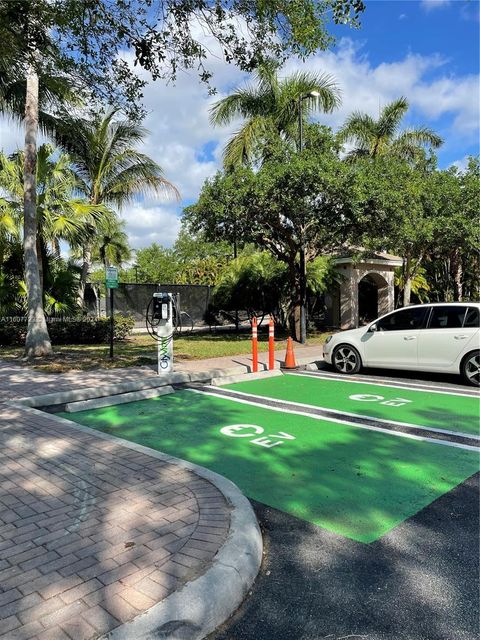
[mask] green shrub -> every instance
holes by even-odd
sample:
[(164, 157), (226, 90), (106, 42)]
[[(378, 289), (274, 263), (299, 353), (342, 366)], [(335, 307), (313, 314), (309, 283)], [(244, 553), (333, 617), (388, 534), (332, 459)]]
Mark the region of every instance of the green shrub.
[(5, 346), (11, 346), (23, 344), (25, 341), (27, 325), (23, 322), (6, 321), (1, 318), (0, 325), (0, 345)]
[(123, 340), (130, 336), (135, 325), (135, 321), (133, 317), (119, 314), (114, 314), (114, 340)]
[[(53, 345), (82, 344), (95, 344), (108, 343), (110, 336), (110, 318), (91, 319), (85, 318), (74, 319), (50, 318), (48, 324), (49, 334)], [(24, 345), (27, 327), (25, 319), (21, 318), (16, 320), (8, 318), (0, 318), (0, 345), (5, 346)], [(133, 317), (115, 314), (114, 319), (114, 340), (118, 341), (125, 340), (132, 332), (134, 325)]]

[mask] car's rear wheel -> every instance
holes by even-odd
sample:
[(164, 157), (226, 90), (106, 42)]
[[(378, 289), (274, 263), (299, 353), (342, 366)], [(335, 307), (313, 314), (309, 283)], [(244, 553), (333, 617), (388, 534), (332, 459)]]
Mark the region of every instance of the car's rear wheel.
[(360, 371), (362, 364), (359, 352), (353, 347), (349, 345), (339, 345), (334, 349), (332, 357), (332, 365), (336, 372), (349, 375), (357, 373)]
[(480, 386), (480, 350), (476, 350), (466, 355), (462, 362), (461, 367), (461, 373), (465, 381), (469, 384), (475, 386)]

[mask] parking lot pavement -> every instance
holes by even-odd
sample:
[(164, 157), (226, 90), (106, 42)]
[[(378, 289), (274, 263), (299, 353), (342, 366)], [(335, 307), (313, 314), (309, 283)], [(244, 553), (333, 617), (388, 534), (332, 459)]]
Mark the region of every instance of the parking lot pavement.
[(257, 503), (254, 507), (263, 532), (267, 558), (249, 597), (233, 618), (218, 632), (209, 636), (209, 640), (355, 640), (478, 640), (479, 617), (478, 602), (478, 534), (479, 526), (478, 499), (479, 477), (478, 473), (373, 544), (366, 545), (338, 536), (307, 522)]
[[(117, 441), (106, 440), (86, 431), (70, 429), (46, 414), (35, 414), (0, 403), (0, 639), (5, 640), (35, 639), (76, 640), (95, 638), (134, 618), (206, 571), (228, 535), (231, 509), (218, 488), (192, 471), (177, 465), (125, 447)], [(45, 376), (3, 364), (0, 368), (0, 388), (4, 399), (65, 389), (80, 382), (86, 387), (112, 378), (102, 374), (76, 375), (74, 382), (63, 376)]]
[[(267, 556), (249, 598), (223, 628), (210, 636), (208, 640), (344, 640), (477, 640), (480, 618), (478, 595), (479, 574), (478, 539), (480, 529), (479, 498), (480, 474), (476, 473), (373, 543), (363, 545), (260, 503), (253, 503), (263, 532)], [(434, 377), (440, 385), (463, 390), (455, 378)], [(407, 377), (431, 382), (432, 378), (416, 373)], [(380, 382), (383, 373), (374, 372)], [(395, 374), (389, 371), (390, 380)]]

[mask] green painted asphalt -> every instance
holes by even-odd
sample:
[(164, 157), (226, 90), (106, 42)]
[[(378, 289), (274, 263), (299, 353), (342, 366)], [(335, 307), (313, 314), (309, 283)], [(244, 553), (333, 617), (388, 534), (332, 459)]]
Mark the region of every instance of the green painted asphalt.
[(474, 452), (365, 430), (338, 423), (278, 412), (186, 390), (167, 396), (94, 410), (62, 415), (71, 420), (204, 466), (231, 479), (248, 497), (352, 539), (366, 543), (373, 541), (457, 485), (478, 470), (478, 455)]
[(470, 434), (480, 435), (480, 400), (474, 397), (458, 396), (362, 383), (308, 376), (288, 375), (232, 384), (224, 388), (260, 396), (301, 403), (319, 407), (382, 419)]

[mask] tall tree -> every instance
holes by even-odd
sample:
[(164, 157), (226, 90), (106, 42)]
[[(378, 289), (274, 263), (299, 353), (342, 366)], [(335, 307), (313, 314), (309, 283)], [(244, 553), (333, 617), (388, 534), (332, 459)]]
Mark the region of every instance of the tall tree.
[[(144, 128), (129, 119), (114, 119), (118, 112), (111, 110), (106, 114), (97, 114), (91, 119), (65, 116), (57, 130), (57, 136), (70, 153), (79, 180), (80, 188), (90, 203), (94, 205), (102, 204), (111, 205), (121, 209), (133, 200), (135, 196), (161, 193), (178, 198), (178, 191), (163, 175), (161, 167), (150, 158), (136, 149), (148, 133)], [(96, 229), (92, 226), (90, 237), (86, 237), (83, 245), (82, 268), (79, 297), (83, 299), (84, 290), (92, 264), (92, 248), (95, 243)]]
[(406, 98), (402, 97), (384, 106), (377, 120), (368, 115), (360, 112), (355, 112), (349, 116), (338, 134), (340, 141), (354, 144), (354, 148), (349, 154), (349, 158), (366, 157), (375, 158), (382, 155), (389, 154), (405, 160), (414, 160), (417, 156), (419, 151), (426, 147), (438, 148), (444, 142), (434, 131), (426, 127), (421, 127), (400, 131), (401, 122), (410, 107)]
[[(212, 74), (205, 68), (208, 46), (201, 42), (197, 34), (206, 30), (221, 47), (226, 59), (249, 71), (257, 67), (268, 53), (283, 56), (293, 53), (306, 56), (319, 48), (326, 48), (331, 42), (326, 27), (327, 21), (356, 25), (364, 6), (362, 0), (303, 0), (293, 3), (278, 3), (273, 0), (228, 0), (211, 3), (204, 0), (163, 0), (155, 5), (129, 0), (113, 3), (108, 0), (0, 0), (0, 41), (3, 47), (0, 63), (0, 106), (5, 103), (5, 75), (8, 81), (26, 80), (25, 119), (25, 236), (24, 241), (25, 269), (29, 301), (26, 353), (30, 356), (51, 353), (51, 345), (43, 315), (35, 242), (35, 162), (39, 112), (39, 79), (44, 73), (78, 79), (92, 96), (108, 99), (115, 104), (122, 103), (133, 112), (137, 112), (142, 89), (145, 83), (119, 52), (129, 50), (135, 52), (135, 61), (155, 78), (175, 78), (179, 68), (198, 68), (201, 79), (208, 82)], [(240, 19), (246, 25), (248, 33), (236, 28)]]
[(419, 274), (432, 242), (434, 226), (432, 211), (432, 177), (435, 171), (427, 165), (423, 169), (391, 155), (380, 155), (374, 163), (368, 158), (358, 159), (353, 166), (356, 174), (355, 188), (363, 219), (356, 238), (356, 245), (362, 248), (364, 253), (388, 251), (403, 257), (403, 267), (400, 279), (403, 289), (403, 305), (409, 305), (413, 279)]
[[(240, 117), (244, 119), (242, 126), (230, 139), (224, 150), (224, 165), (226, 169), (243, 164), (248, 164), (261, 155), (272, 136), (278, 135), (296, 145), (299, 139), (298, 122), (301, 108), (303, 120), (316, 110), (330, 112), (340, 105), (340, 91), (334, 79), (329, 75), (298, 72), (284, 78), (278, 75), (279, 64), (270, 60), (256, 71), (256, 84), (237, 89), (231, 94), (215, 103), (211, 109), (211, 123), (215, 126), (223, 126)], [(313, 91), (318, 95), (310, 96)], [(304, 101), (303, 96), (309, 96)]]
[(178, 272), (178, 263), (175, 255), (172, 249), (163, 247), (156, 243), (152, 243), (150, 246), (136, 250), (135, 279), (143, 283), (159, 283), (163, 284), (175, 282), (176, 276)]
[(480, 168), (479, 159), (471, 157), (465, 170), (461, 172), (455, 167), (436, 173), (431, 185), (431, 194), (433, 206), (434, 230), (433, 245), (431, 255), (433, 266), (439, 266), (443, 277), (440, 278), (441, 286), (435, 288), (437, 293), (439, 288), (444, 293), (440, 300), (447, 300), (451, 297), (455, 301), (462, 301), (466, 293), (468, 299), (473, 292), (473, 297), (478, 296), (480, 275), (476, 274), (476, 286), (471, 287), (472, 291), (464, 293), (464, 282), (471, 263), (478, 260), (479, 255), (480, 239), (478, 223), (478, 203), (480, 199)]
[(93, 259), (101, 261), (105, 269), (111, 265), (121, 267), (124, 262), (128, 261), (131, 257), (131, 250), (128, 241), (128, 237), (124, 229), (125, 223), (113, 215), (105, 216), (97, 228), (97, 233), (93, 250)]
[(43, 294), (39, 266), (39, 257), (37, 252), (36, 169), (37, 138), (40, 118), (42, 126), (51, 129), (55, 119), (40, 108), (40, 97), (52, 102), (67, 93), (68, 82), (66, 78), (59, 79), (58, 84), (54, 80), (46, 91), (39, 90), (39, 75), (49, 74), (53, 57), (58, 53), (46, 25), (42, 23), (43, 8), (41, 2), (26, 0), (13, 3), (3, 0), (0, 5), (0, 41), (9, 47), (1, 56), (0, 67), (0, 113), (8, 113), (16, 117), (23, 117), (25, 133), (23, 183), (23, 198), (24, 214), (23, 219), (24, 239), (23, 243), (25, 278), (28, 294), (28, 324), (25, 347), (26, 357), (49, 355), (52, 350), (43, 309)]
[(300, 308), (302, 304), (301, 268), (300, 251), (304, 252), (306, 265), (310, 264), (319, 254), (332, 252), (360, 232), (355, 226), (357, 211), (355, 203), (357, 192), (354, 186), (355, 170), (339, 159), (333, 137), (321, 128), (313, 126), (308, 131), (306, 148), (300, 154), (287, 143), (280, 143), (274, 154), (256, 172), (249, 168), (239, 167), (230, 172), (220, 173), (205, 183), (197, 203), (184, 210), (186, 219), (194, 231), (202, 230), (209, 239), (233, 239), (232, 217), (236, 219), (237, 232), (245, 239), (268, 251), (276, 258), (287, 265), (290, 299), (290, 318), (295, 337), (300, 340)]
[[(48, 144), (39, 146), (37, 157), (35, 178), (36, 184), (35, 202), (36, 206), (36, 247), (40, 286), (43, 295), (43, 266), (48, 245), (55, 256), (60, 257), (59, 242), (64, 239), (70, 243), (78, 242), (90, 227), (97, 224), (106, 211), (103, 205), (92, 205), (79, 195), (77, 189), (78, 185), (76, 177), (71, 168), (69, 157)], [(25, 161), (23, 152), (18, 152), (8, 157), (0, 152), (0, 188), (4, 191), (3, 208), (8, 219), (21, 230), (23, 222), (24, 191), (23, 174)]]

